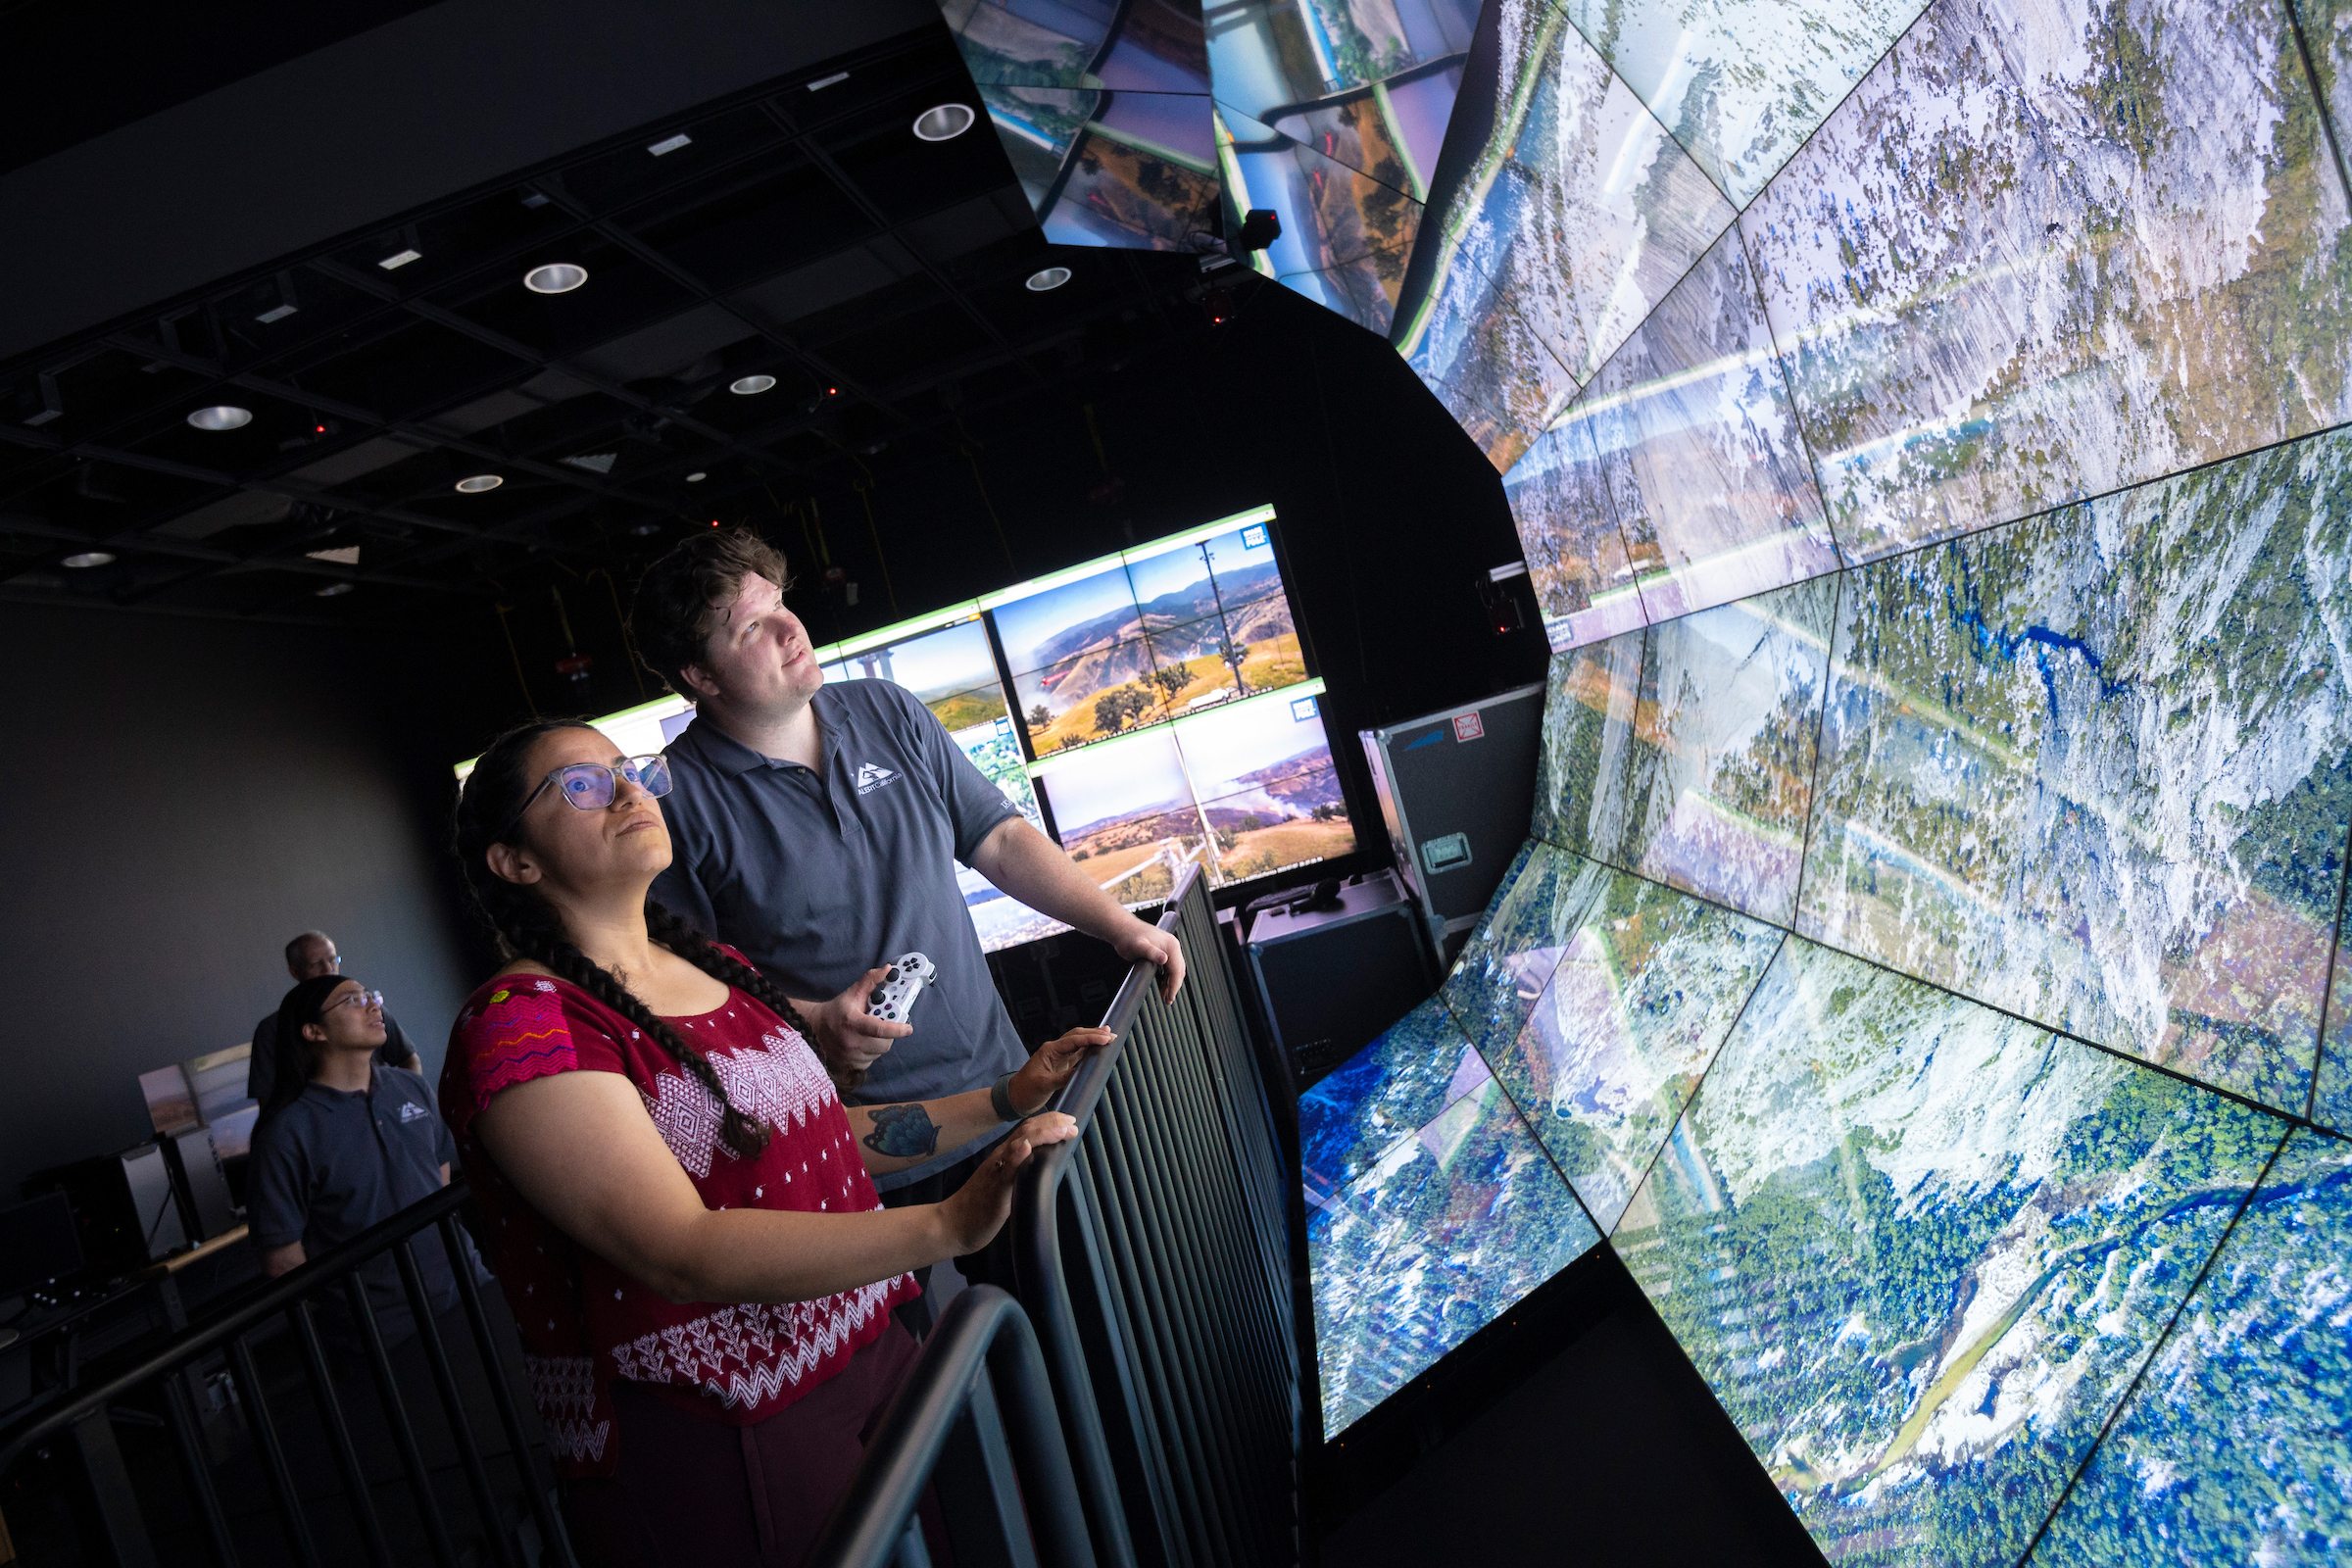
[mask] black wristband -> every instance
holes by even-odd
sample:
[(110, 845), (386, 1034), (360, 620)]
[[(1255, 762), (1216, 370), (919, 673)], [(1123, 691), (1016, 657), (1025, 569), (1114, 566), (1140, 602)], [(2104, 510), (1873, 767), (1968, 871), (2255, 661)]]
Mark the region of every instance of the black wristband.
[(1002, 1122), (1013, 1122), (1022, 1119), (1022, 1114), (1013, 1105), (1009, 1093), (1009, 1085), (1018, 1069), (1002, 1074), (992, 1085), (990, 1091), (992, 1108)]

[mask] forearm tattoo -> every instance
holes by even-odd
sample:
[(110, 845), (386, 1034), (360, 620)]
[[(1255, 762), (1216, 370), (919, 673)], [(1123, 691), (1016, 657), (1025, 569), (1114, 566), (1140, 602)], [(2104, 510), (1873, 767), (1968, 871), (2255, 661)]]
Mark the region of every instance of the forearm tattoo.
[(940, 1130), (921, 1103), (908, 1103), (878, 1107), (873, 1110), (871, 1131), (861, 1140), (865, 1146), (886, 1157), (901, 1158), (927, 1156), (935, 1152)]

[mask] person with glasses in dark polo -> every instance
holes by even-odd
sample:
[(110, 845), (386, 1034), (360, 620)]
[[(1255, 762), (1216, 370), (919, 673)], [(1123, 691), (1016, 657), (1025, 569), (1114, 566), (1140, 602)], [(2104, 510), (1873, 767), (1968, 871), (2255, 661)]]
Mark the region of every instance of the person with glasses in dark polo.
[[(249, 1231), (267, 1276), (275, 1278), (440, 1190), (449, 1180), (456, 1145), (438, 1113), (435, 1094), (418, 1072), (380, 1060), (387, 1036), (382, 994), (332, 973), (305, 979), (288, 993), (277, 1015), (278, 1038), (287, 1048), (277, 1082), (253, 1134), (248, 1179)], [(379, 1328), (389, 1344), (415, 1334), (409, 1300), (389, 1255), (362, 1269)], [(437, 1313), (458, 1304), (456, 1287), (444, 1250), (429, 1239), (415, 1249)]]
[[(249, 1234), (265, 1274), (275, 1280), (448, 1186), (458, 1151), (431, 1089), (416, 1071), (382, 1061), (387, 1033), (382, 994), (332, 972), (304, 979), (288, 993), (275, 1019), (284, 1054), (278, 1084), (253, 1134), (248, 1180)], [(429, 1470), (455, 1469), (461, 1449), (445, 1406), (433, 1395), (435, 1369), (393, 1254), (385, 1251), (356, 1270), (402, 1396), (410, 1434)], [(373, 1389), (364, 1332), (339, 1281), (314, 1294), (316, 1314), (359, 1463), (379, 1484), (394, 1484), (406, 1473), (399, 1439)], [(492, 1382), (496, 1370), (481, 1354), (442, 1235), (428, 1226), (409, 1243), (470, 1430), (483, 1442), (502, 1428)], [(528, 1410), (519, 1344), (501, 1291), (484, 1288), (478, 1298), (506, 1370), (510, 1402)], [(477, 1538), (478, 1521), (457, 1521), (461, 1550), (477, 1560), (490, 1545)], [(489, 1287), (492, 1277), (461, 1231), (462, 1262), (478, 1286)], [(506, 1466), (491, 1467), (503, 1492)]]
[[(276, 1012), (272, 1012), (257, 1022), (252, 1033), (247, 1094), (265, 1106), (276, 1098), (279, 1059)], [(284, 956), (289, 975), (298, 984), (310, 979), (339, 975), (342, 958), (332, 938), (322, 931), (309, 930), (293, 938), (285, 945)], [(384, 1065), (419, 1072), (423, 1063), (397, 1021), (387, 1015), (383, 1019), (386, 1037), (378, 1056)], [(298, 1075), (289, 1087), (289, 1094), (305, 1080)]]

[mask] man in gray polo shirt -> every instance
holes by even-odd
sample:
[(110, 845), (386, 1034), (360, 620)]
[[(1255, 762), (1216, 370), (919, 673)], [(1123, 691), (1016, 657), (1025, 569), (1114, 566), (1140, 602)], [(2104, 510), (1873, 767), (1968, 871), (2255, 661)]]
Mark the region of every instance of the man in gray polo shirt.
[[(1163, 994), (1172, 998), (1183, 977), (1183, 953), (1174, 938), (1132, 916), (1023, 818), (909, 692), (880, 679), (825, 685), (806, 630), (783, 603), (784, 558), (751, 533), (715, 531), (683, 542), (651, 566), (638, 587), (630, 624), (645, 661), (698, 707), (696, 718), (667, 750), (674, 785), (663, 805), (675, 858), (653, 890), (662, 904), (745, 953), (793, 997), (828, 1064), (866, 1070), (860, 1103), (910, 1102), (986, 1088), (1028, 1057), (998, 996), (955, 878), (959, 860), (1025, 905), (1107, 942), (1124, 957), (1159, 964)], [(866, 998), (889, 961), (916, 950), (936, 962), (937, 984), (915, 1004), (910, 1027), (871, 1018)], [(875, 1180), (886, 1201), (932, 1200), (949, 1193), (995, 1137)]]

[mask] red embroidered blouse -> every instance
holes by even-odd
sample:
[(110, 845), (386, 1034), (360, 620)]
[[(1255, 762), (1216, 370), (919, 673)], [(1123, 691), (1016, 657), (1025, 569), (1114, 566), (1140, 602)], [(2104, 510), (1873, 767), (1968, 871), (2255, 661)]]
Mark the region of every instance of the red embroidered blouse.
[(667, 1022), (708, 1056), (734, 1104), (770, 1128), (770, 1142), (757, 1158), (737, 1157), (720, 1143), (718, 1102), (627, 1020), (566, 981), (511, 975), (477, 989), (456, 1021), (440, 1086), (441, 1105), (485, 1222), (492, 1262), (516, 1321), (535, 1396), (561, 1474), (577, 1476), (613, 1474), (617, 1455), (608, 1385), (616, 1378), (639, 1382), (679, 1407), (738, 1427), (763, 1420), (832, 1376), (887, 1327), (889, 1309), (920, 1293), (908, 1274), (814, 1300), (777, 1304), (674, 1303), (581, 1247), (546, 1220), (510, 1185), (471, 1135), (473, 1117), (499, 1090), (533, 1078), (579, 1069), (625, 1075), (708, 1206), (840, 1212), (880, 1208), (835, 1090), (807, 1042), (763, 1004), (733, 987), (719, 1009)]

